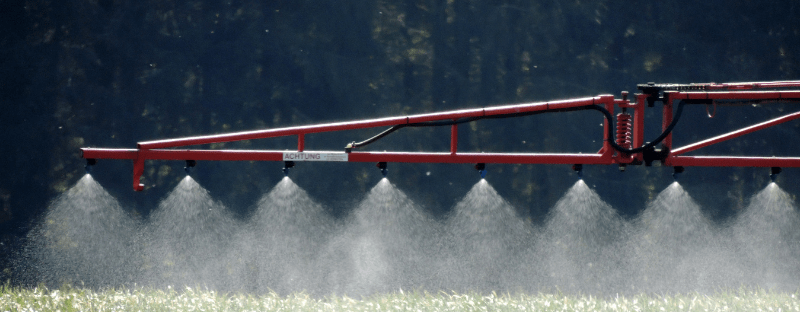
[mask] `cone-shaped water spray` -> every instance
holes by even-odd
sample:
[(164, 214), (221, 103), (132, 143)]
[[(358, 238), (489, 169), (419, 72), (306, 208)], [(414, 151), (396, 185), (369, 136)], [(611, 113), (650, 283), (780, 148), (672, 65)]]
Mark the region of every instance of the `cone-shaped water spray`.
[(650, 291), (663, 292), (710, 291), (719, 286), (717, 282), (725, 279), (722, 275), (726, 271), (728, 257), (721, 245), (716, 230), (702, 212), (700, 208), (678, 182), (674, 182), (651, 202), (637, 220), (632, 236), (634, 255), (639, 270), (636, 274), (638, 281), (636, 287)]
[(618, 289), (625, 280), (623, 273), (625, 259), (620, 256), (622, 249), (621, 241), (628, 226), (619, 215), (580, 179), (566, 192), (549, 213), (539, 250), (544, 260), (551, 286), (555, 286), (564, 291), (577, 292), (602, 293), (607, 290)]
[(207, 191), (190, 177), (186, 176), (168, 195), (151, 215), (149, 225), (145, 228), (146, 252), (148, 271), (142, 283), (157, 286), (176, 285), (201, 286), (222, 290), (239, 287), (238, 277), (228, 269), (239, 255), (231, 252), (231, 244), (238, 226), (223, 205), (213, 200)]
[(448, 280), (447, 285), (458, 291), (487, 291), (507, 289), (530, 283), (530, 281), (521, 281), (522, 275), (517, 271), (525, 260), (522, 255), (530, 246), (532, 235), (530, 226), (518, 216), (514, 208), (504, 200), (488, 182), (482, 179), (472, 187), (462, 200), (455, 205), (446, 225), (449, 241), (449, 252), (443, 269)]
[(141, 260), (135, 244), (136, 234), (136, 223), (124, 213), (118, 202), (95, 181), (90, 174), (86, 174), (76, 184), (51, 203), (43, 218), (28, 235), (28, 244), (24, 251), (21, 265), (34, 275), (26, 278), (33, 278), (32, 283), (44, 282), (51, 286), (60, 286), (65, 283), (90, 287), (104, 287), (133, 284)]
[(431, 264), (435, 251), (432, 240), (437, 238), (435, 223), (415, 204), (402, 192), (384, 178), (373, 188), (348, 219), (343, 231), (329, 246), (321, 264), (328, 267), (328, 284), (334, 293), (344, 293), (350, 295), (364, 295), (401, 289), (410, 289), (423, 287), (434, 279)]
[(246, 258), (249, 270), (244, 272), (243, 280), (251, 280), (258, 292), (276, 291), (281, 294), (303, 291), (314, 293), (320, 293), (321, 278), (325, 272), (314, 262), (332, 230), (332, 221), (321, 205), (312, 200), (309, 195), (289, 178), (285, 176), (276, 186), (259, 199), (254, 213), (246, 227), (246, 231), (238, 243)]
[(790, 195), (785, 192), (775, 183), (770, 183), (766, 188), (752, 197), (749, 205), (733, 224), (732, 229), (737, 242), (737, 253), (742, 261), (746, 273), (742, 283), (748, 285), (756, 285), (761, 287), (791, 291), (796, 290), (800, 273), (800, 217), (800, 213)]

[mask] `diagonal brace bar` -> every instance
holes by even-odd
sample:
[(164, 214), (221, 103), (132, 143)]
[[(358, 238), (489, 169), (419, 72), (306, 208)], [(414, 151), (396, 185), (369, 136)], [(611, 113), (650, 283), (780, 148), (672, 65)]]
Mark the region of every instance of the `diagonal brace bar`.
[(776, 125), (799, 118), (800, 118), (800, 112), (793, 113), (770, 120), (748, 127), (744, 128), (695, 143), (673, 150), (670, 155), (675, 156), (689, 152), (711, 145), (757, 131)]

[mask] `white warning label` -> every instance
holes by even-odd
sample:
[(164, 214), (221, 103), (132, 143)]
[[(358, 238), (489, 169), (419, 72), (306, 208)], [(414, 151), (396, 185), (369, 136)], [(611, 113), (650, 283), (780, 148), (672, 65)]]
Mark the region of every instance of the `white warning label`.
[(343, 152), (283, 152), (283, 161), (329, 161), (348, 162), (348, 154)]

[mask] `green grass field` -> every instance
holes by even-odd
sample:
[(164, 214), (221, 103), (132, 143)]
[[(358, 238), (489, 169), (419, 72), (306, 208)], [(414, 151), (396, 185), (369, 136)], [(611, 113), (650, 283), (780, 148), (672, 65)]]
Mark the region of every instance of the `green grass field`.
[(605, 299), (589, 296), (569, 296), (557, 294), (513, 295), (492, 295), (403, 292), (378, 295), (363, 299), (334, 296), (316, 299), (304, 294), (296, 294), (284, 297), (273, 293), (259, 296), (244, 294), (222, 294), (218, 292), (188, 288), (178, 290), (132, 289), (96, 291), (70, 287), (51, 289), (40, 287), (30, 289), (5, 286), (0, 286), (0, 311), (800, 311), (799, 293), (778, 293), (767, 291), (742, 291), (720, 292), (711, 296), (696, 294), (665, 296), (642, 295)]

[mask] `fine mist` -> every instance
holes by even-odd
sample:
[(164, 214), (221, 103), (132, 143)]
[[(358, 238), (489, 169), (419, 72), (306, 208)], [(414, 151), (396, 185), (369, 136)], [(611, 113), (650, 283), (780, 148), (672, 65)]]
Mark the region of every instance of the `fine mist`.
[(437, 280), (432, 266), (439, 250), (437, 240), (439, 236), (436, 223), (403, 193), (384, 178), (374, 187), (345, 221), (344, 228), (332, 239), (319, 265), (328, 269), (326, 285), (334, 294), (367, 295), (379, 292), (395, 291), (429, 285)]
[(144, 227), (142, 244), (144, 248), (144, 272), (140, 284), (155, 286), (176, 285), (204, 286), (214, 289), (227, 289), (238, 288), (240, 282), (231, 271), (236, 267), (239, 252), (231, 248), (234, 244), (234, 233), (239, 226), (223, 205), (213, 200), (209, 193), (188, 175), (178, 185), (159, 205), (157, 209), (151, 214), (149, 222)]
[(476, 291), (487, 292), (522, 287), (527, 282), (519, 280), (519, 270), (526, 261), (525, 252), (531, 245), (533, 237), (531, 226), (518, 216), (513, 207), (506, 202), (486, 180), (482, 179), (471, 188), (461, 201), (456, 204), (446, 222), (446, 251), (440, 257), (447, 262), (441, 268), (445, 282), (443, 286), (449, 289), (460, 291)]
[(139, 256), (140, 246), (135, 243), (137, 236), (137, 223), (125, 214), (118, 202), (95, 181), (90, 174), (86, 174), (71, 188), (54, 200), (49, 206), (44, 216), (29, 233), (27, 245), (23, 251), (17, 265), (25, 284), (33, 284), (44, 283), (50, 286), (59, 286), (65, 283), (98, 287), (129, 285), (135, 282), (141, 265)]
[(143, 223), (127, 215), (117, 201), (87, 174), (74, 186), (54, 200), (28, 237), (27, 245), (16, 262), (18, 275), (28, 285), (42, 283), (56, 287), (64, 283), (94, 288), (141, 285), (159, 288), (186, 286), (261, 294), (273, 291), (283, 295), (301, 291), (317, 296), (337, 295), (362, 296), (404, 290), (475, 292), (556, 292), (610, 296), (615, 294), (713, 292), (743, 287), (795, 291), (800, 285), (800, 214), (791, 197), (773, 183), (752, 197), (748, 207), (728, 223), (718, 225), (705, 217), (703, 210), (677, 182), (668, 186), (631, 221), (623, 218), (582, 180), (577, 181), (550, 210), (542, 227), (534, 225), (500, 196), (485, 179), (476, 183), (445, 217), (436, 220), (387, 179), (380, 180), (341, 220), (336, 218), (287, 177), (260, 198), (246, 219), (239, 221), (191, 177), (184, 178)]
[(635, 289), (640, 291), (668, 293), (698, 291), (708, 291), (718, 287), (737, 287), (736, 282), (732, 285), (727, 273), (736, 268), (731, 265), (732, 256), (726, 252), (717, 229), (703, 214), (700, 208), (678, 182), (674, 182), (654, 199), (635, 221), (635, 227), (630, 238), (630, 245), (633, 249), (631, 255), (635, 261), (633, 278)]
[(545, 282), (543, 286), (558, 287), (561, 291), (591, 293), (604, 293), (609, 290), (624, 289), (628, 284), (627, 268), (630, 268), (629, 258), (619, 257), (624, 253), (623, 240), (629, 227), (619, 215), (580, 179), (573, 185), (551, 210), (547, 219), (544, 233), (539, 239), (539, 248), (534, 249), (534, 258), (542, 259), (543, 271), (547, 273), (543, 278)]
[(735, 240), (735, 253), (740, 261), (743, 285), (751, 286), (757, 286), (788, 291), (797, 291), (800, 278), (800, 215), (789, 194), (785, 193), (776, 183), (770, 183), (765, 189), (753, 196), (749, 205), (737, 219), (731, 228), (732, 236)]
[(327, 268), (319, 267), (316, 262), (319, 252), (325, 245), (327, 239), (333, 232), (333, 221), (319, 204), (312, 200), (305, 191), (298, 186), (288, 177), (284, 177), (273, 189), (259, 199), (249, 223), (245, 227), (235, 245), (241, 250), (246, 265), (241, 278), (246, 289), (261, 293), (273, 291), (283, 295), (300, 290), (304, 290), (314, 293), (321, 293), (322, 277), (327, 274)]

